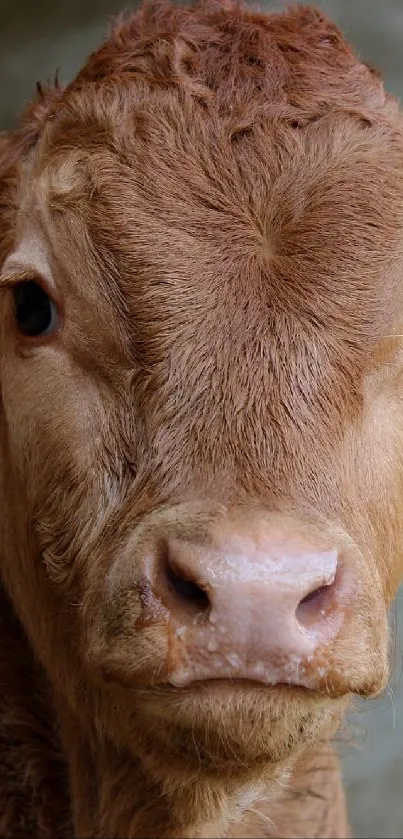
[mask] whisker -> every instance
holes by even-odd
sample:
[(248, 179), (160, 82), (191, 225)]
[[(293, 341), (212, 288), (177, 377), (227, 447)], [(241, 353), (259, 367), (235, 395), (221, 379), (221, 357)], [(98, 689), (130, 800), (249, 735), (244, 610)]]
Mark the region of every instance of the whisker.
[(267, 814), (263, 813), (256, 809), (251, 807), (248, 807), (246, 812), (257, 816), (262, 819), (262, 821), (266, 822), (271, 828), (274, 828), (275, 824), (274, 822)]

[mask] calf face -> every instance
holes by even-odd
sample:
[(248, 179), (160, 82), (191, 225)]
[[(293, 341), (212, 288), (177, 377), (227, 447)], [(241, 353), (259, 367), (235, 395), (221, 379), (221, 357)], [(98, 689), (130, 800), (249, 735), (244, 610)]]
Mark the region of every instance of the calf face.
[(400, 112), (375, 75), (359, 62), (337, 31), (319, 12), (302, 8), (272, 17), (208, 3), (191, 10), (149, 6), (117, 29), (66, 90), (43, 93), (18, 133), (2, 138), (3, 269), (1, 283), (1, 573), (5, 587), (54, 688), (86, 725), (142, 759), (152, 774), (180, 775), (193, 769), (209, 775), (276, 777), (307, 742), (333, 728), (350, 693), (372, 695), (384, 687), (387, 676), (387, 608), (402, 575), (403, 427), (401, 361), (403, 242), (403, 133)]

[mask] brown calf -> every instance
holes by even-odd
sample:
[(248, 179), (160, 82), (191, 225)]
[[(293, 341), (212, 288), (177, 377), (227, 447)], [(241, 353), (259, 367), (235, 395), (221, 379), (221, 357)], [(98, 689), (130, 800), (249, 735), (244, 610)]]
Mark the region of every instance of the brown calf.
[(384, 688), (388, 674), (387, 609), (403, 573), (403, 392), (401, 343), (403, 319), (403, 121), (395, 100), (385, 94), (379, 78), (358, 60), (333, 24), (311, 7), (296, 7), (272, 17), (208, 0), (191, 9), (153, 3), (117, 27), (68, 88), (41, 91), (17, 130), (0, 138), (0, 442), (0, 581), (0, 836), (83, 837), (347, 836), (338, 765), (329, 744), (352, 694), (373, 695)]

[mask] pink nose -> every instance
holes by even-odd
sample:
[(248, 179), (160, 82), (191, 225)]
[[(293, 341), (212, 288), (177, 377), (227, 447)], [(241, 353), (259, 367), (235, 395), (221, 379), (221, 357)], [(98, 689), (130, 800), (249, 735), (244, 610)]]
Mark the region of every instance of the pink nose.
[(297, 539), (289, 539), (278, 533), (269, 533), (259, 538), (240, 535), (216, 540), (211, 548), (174, 538), (167, 539), (158, 560), (158, 574), (154, 575), (155, 592), (169, 614), (172, 641), (168, 668), (170, 684), (182, 688), (196, 681), (223, 678), (254, 680), (265, 684), (288, 683), (311, 687), (318, 677), (317, 669), (326, 675), (326, 648), (340, 628), (346, 603), (336, 549), (315, 551)]

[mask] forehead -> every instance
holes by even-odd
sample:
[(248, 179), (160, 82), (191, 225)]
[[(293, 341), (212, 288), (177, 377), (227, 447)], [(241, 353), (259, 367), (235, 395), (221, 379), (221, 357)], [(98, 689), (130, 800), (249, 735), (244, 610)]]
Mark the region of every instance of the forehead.
[(154, 318), (174, 326), (180, 317), (203, 320), (205, 330), (215, 319), (246, 324), (291, 324), (337, 331), (354, 344), (384, 328), (392, 306), (396, 309), (397, 279), (401, 265), (403, 205), (403, 148), (401, 119), (396, 103), (385, 95), (379, 80), (359, 62), (334, 25), (313, 8), (296, 7), (283, 14), (265, 16), (224, 5), (201, 3), (194, 9), (149, 6), (118, 27), (95, 53), (58, 101), (42, 133), (31, 178), (31, 193), (41, 205), (42, 229), (61, 265), (77, 251), (76, 276), (85, 275), (88, 288), (94, 275), (100, 293), (120, 298), (137, 329)]
[(95, 260), (105, 285), (115, 285), (133, 312), (162, 304), (167, 318), (174, 309), (196, 315), (199, 307), (221, 311), (254, 300), (261, 311), (288, 313), (297, 320), (304, 316), (327, 327), (355, 325), (376, 335), (380, 313), (385, 317), (390, 300), (396, 306), (403, 247), (403, 140), (398, 128), (364, 124), (353, 114), (329, 114), (300, 130), (269, 117), (259, 119), (245, 131), (229, 140), (226, 120), (191, 100), (184, 102), (177, 97), (154, 99), (124, 111), (109, 134), (93, 114), (85, 127), (72, 106), (65, 118), (44, 136), (31, 175), (31, 202), (36, 204), (43, 231), (56, 252), (60, 241), (78, 245), (80, 259)]

